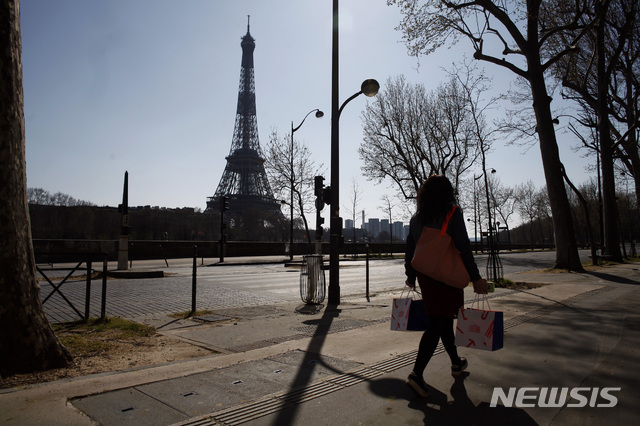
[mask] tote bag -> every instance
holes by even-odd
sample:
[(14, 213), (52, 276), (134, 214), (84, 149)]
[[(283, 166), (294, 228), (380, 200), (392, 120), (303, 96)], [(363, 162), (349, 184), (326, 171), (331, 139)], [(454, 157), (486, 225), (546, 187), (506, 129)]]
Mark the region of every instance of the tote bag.
[(470, 283), (470, 278), (460, 254), (451, 238), (446, 232), (450, 220), (457, 206), (453, 206), (451, 210), (447, 213), (445, 220), (440, 230), (424, 226), (419, 240), (416, 245), (411, 265), (414, 269), (434, 279), (456, 288), (465, 288)]

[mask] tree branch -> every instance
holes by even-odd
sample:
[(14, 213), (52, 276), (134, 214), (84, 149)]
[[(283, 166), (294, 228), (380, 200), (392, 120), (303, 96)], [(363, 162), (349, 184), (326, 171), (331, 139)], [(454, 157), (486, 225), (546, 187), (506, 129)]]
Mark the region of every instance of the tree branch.
[(514, 64), (503, 59), (499, 59), (495, 57), (488, 55), (483, 54), (481, 51), (476, 51), (474, 54), (474, 59), (481, 60), (495, 64), (506, 68), (520, 76), (528, 80), (528, 72), (518, 67)]

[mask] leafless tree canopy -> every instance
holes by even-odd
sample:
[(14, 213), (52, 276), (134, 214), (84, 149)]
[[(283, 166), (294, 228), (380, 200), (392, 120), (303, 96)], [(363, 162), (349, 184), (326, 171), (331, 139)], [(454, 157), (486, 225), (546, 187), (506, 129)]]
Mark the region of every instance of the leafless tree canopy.
[(314, 176), (319, 174), (323, 164), (317, 166), (312, 159), (311, 153), (307, 146), (297, 140), (291, 141), (291, 134), (286, 134), (281, 137), (276, 130), (273, 130), (266, 148), (265, 168), (276, 199), (284, 200), (289, 204), (291, 197), (291, 193), (293, 189), (293, 201), (294, 217), (298, 216), (303, 221), (308, 240), (311, 241), (306, 214), (314, 211), (314, 196), (313, 192)]
[(398, 5), (402, 14), (402, 20), (399, 26), (410, 54), (415, 55), (428, 54), (446, 44), (452, 44), (463, 38), (471, 44), (474, 58), (505, 68), (526, 80), (530, 88), (542, 161), (544, 169), (550, 205), (553, 211), (553, 219), (557, 246), (555, 267), (583, 271), (578, 254), (573, 222), (569, 213), (570, 207), (563, 179), (562, 169), (551, 109), (552, 99), (549, 95), (546, 78), (549, 70), (555, 63), (576, 50), (575, 44), (563, 45), (554, 55), (549, 55), (544, 46), (557, 43), (561, 35), (576, 28), (590, 6), (589, 0), (567, 1), (563, 0), (535, 1), (477, 0), (466, 1), (452, 0), (388, 0), (388, 4)]
[(432, 174), (444, 174), (450, 177), (457, 189), (460, 178), (472, 165), (478, 154), (478, 147), (467, 97), (458, 81), (452, 79), (429, 94), (421, 84), (412, 85), (407, 82), (404, 76), (387, 79), (384, 91), (378, 94), (374, 102), (368, 104), (362, 116), (364, 132), (364, 139), (358, 151), (364, 163), (363, 170), (367, 178), (380, 182), (388, 178), (393, 183), (404, 198), (413, 198), (421, 184)]

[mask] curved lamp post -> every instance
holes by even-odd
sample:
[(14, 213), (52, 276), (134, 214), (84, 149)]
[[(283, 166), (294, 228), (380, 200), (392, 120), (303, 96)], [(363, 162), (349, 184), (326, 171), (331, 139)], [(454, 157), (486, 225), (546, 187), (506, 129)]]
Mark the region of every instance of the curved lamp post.
[(324, 117), (324, 113), (320, 109), (315, 109), (308, 112), (303, 119), (299, 125), (295, 128), (292, 120), (291, 125), (291, 143), (290, 164), (290, 168), (291, 172), (290, 179), (291, 186), (290, 191), (290, 243), (289, 251), (290, 255), (290, 260), (293, 260), (293, 232), (294, 228), (293, 223), (293, 210), (294, 202), (293, 198), (295, 177), (294, 174), (294, 134), (302, 125), (306, 119), (311, 113), (315, 112), (315, 116), (318, 118)]
[[(495, 232), (494, 229), (495, 211), (493, 219), (491, 213), (492, 208), (490, 199), (491, 199), (487, 172), (483, 158), (483, 171), (487, 204), (488, 224), (488, 232), (489, 254), (487, 265), (487, 277), (490, 281), (497, 282), (502, 278), (502, 269), (501, 262), (498, 255), (495, 238), (497, 238), (498, 230), (496, 225)], [(496, 170), (492, 168), (489, 173), (495, 174)]]
[[(334, 95), (332, 101), (331, 146), (331, 180), (330, 203), (330, 279), (328, 297), (328, 303), (337, 306), (340, 302), (339, 271), (339, 250), (340, 238), (342, 234), (342, 219), (339, 215), (339, 120), (341, 112), (347, 104), (361, 94), (371, 98), (377, 94), (380, 87), (379, 83), (373, 79), (367, 79), (361, 85), (361, 90), (350, 97), (338, 108), (337, 105), (337, 90), (335, 86), (337, 83), (337, 70), (334, 69), (333, 81), (334, 87)], [(336, 55), (334, 55), (334, 61), (337, 62)], [(337, 11), (334, 18), (334, 20), (337, 15)]]

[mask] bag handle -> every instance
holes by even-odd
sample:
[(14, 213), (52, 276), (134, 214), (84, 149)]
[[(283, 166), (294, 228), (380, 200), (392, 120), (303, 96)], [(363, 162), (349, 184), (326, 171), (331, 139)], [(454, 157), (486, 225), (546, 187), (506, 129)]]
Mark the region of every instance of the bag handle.
[(491, 309), (489, 301), (487, 294), (483, 294), (475, 293), (475, 296), (471, 306), (472, 309), (477, 302), (477, 306), (478, 310), (480, 307), (480, 303), (482, 303), (482, 310), (485, 310), (485, 304), (486, 303), (488, 309), (486, 309), (487, 310), (491, 311)]
[(458, 206), (454, 205), (447, 214), (446, 216), (440, 232), (440, 235), (445, 235), (446, 231), (448, 227), (448, 224), (454, 213), (457, 207)]
[(413, 292), (417, 294), (422, 298), (421, 292), (417, 290), (415, 286), (413, 288), (405, 285), (401, 293), (400, 298), (404, 298), (405, 290), (407, 293), (407, 297), (411, 296), (412, 291)]

